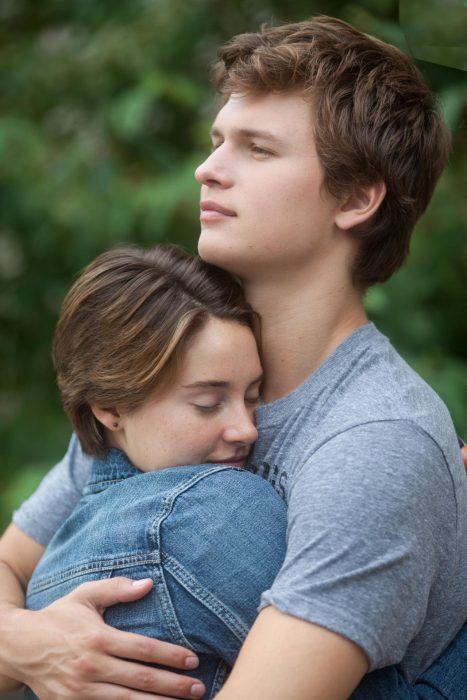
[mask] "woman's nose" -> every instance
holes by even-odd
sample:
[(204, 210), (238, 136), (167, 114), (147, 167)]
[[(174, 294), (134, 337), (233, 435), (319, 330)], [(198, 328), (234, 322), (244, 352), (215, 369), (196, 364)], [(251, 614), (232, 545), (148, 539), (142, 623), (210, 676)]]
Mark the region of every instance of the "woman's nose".
[(256, 441), (258, 436), (258, 432), (253, 419), (249, 412), (245, 408), (245, 410), (236, 415), (234, 419), (230, 421), (228, 426), (225, 428), (223, 436), (226, 442), (238, 442), (250, 445)]

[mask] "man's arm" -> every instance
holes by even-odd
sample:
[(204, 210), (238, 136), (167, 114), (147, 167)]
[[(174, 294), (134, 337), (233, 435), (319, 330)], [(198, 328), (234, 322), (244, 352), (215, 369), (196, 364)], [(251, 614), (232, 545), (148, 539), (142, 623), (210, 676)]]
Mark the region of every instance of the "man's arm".
[[(9, 614), (16, 609), (24, 606), (24, 590), (35, 566), (42, 555), (44, 547), (22, 533), (12, 523), (0, 541), (0, 639), (8, 639), (10, 635), (8, 631), (11, 619)], [(19, 687), (20, 683), (4, 675), (9, 669), (8, 661), (2, 663), (3, 659), (0, 658), (0, 691), (12, 690)], [(14, 652), (9, 643), (3, 645), (5, 657)]]
[(461, 453), (464, 464), (467, 473), (467, 444), (466, 446), (465, 442), (461, 448)]
[[(236, 664), (228, 681), (215, 700), (237, 700), (244, 697), (250, 700), (302, 700), (339, 700), (348, 698), (368, 670), (368, 660), (361, 648), (346, 638), (325, 628), (281, 612), (269, 604), (259, 615), (243, 646)], [(463, 686), (458, 674), (452, 678), (455, 689)], [(462, 456), (467, 470), (467, 446), (462, 447)], [(417, 695), (416, 690), (410, 687), (410, 697)], [(409, 697), (409, 691), (404, 687), (404, 697)], [(440, 673), (438, 669), (437, 675), (438, 681)], [(391, 682), (390, 689), (395, 690)]]
[(42, 700), (97, 698), (108, 699), (120, 697), (123, 689), (131, 689), (126, 697), (130, 700), (152, 697), (167, 697), (198, 698), (203, 694), (203, 686), (191, 678), (167, 671), (143, 666), (139, 662), (151, 662), (174, 668), (185, 669), (197, 667), (197, 660), (193, 653), (180, 647), (137, 635), (122, 632), (105, 624), (102, 618), (105, 609), (111, 605), (138, 600), (151, 589), (152, 581), (135, 582), (120, 578), (86, 584), (43, 610), (35, 611), (24, 610), (25, 588), (34, 568), (45, 548), (12, 523), (0, 540), (0, 692), (14, 689), (22, 683), (28, 684)]
[(368, 662), (365, 654), (357, 645), (338, 634), (319, 626), (283, 613), (269, 605), (259, 615), (249, 634), (227, 683), (217, 696), (218, 700), (237, 700), (242, 697), (251, 700), (335, 700), (344, 700), (348, 698), (368, 669)]

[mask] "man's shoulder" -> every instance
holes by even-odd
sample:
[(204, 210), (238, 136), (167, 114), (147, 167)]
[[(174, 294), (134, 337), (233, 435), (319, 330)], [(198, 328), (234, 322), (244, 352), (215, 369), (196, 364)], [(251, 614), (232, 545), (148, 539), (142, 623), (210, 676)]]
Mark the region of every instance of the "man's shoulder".
[(342, 426), (356, 425), (370, 421), (409, 421), (416, 424), (429, 433), (452, 429), (452, 425), (448, 410), (442, 400), (426, 382), (402, 357), (386, 337), (370, 323), (362, 332), (354, 334), (348, 341), (347, 352), (338, 352), (328, 360), (329, 366), (325, 368), (328, 375), (328, 395), (322, 405), (321, 422), (323, 426), (330, 422), (336, 422)]
[(286, 493), (295, 479), (326, 444), (337, 458), (342, 444), (351, 442), (358, 454), (360, 464), (376, 432), (384, 441), (389, 454), (394, 453), (401, 454), (403, 444), (424, 445), (426, 453), (446, 472), (446, 463), (456, 472), (462, 472), (459, 465), (460, 459), (453, 424), (444, 403), (417, 373), (405, 361), (386, 338), (371, 323), (353, 333), (297, 391), (273, 404), (264, 406), (259, 413), (260, 442), (252, 456), (256, 469), (276, 484), (281, 483)]

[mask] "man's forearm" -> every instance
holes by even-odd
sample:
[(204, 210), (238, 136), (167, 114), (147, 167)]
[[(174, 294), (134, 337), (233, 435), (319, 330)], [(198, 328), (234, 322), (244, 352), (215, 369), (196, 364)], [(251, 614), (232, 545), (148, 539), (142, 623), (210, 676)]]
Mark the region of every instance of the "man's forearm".
[(131, 700), (141, 697), (141, 690), (148, 697), (163, 697), (198, 698), (205, 692), (202, 684), (189, 677), (158, 668), (149, 668), (149, 664), (182, 669), (193, 669), (198, 664), (193, 652), (168, 643), (126, 632), (107, 626), (102, 618), (105, 608), (116, 604), (136, 601), (148, 593), (153, 580), (133, 581), (119, 577), (83, 584), (67, 595), (41, 610), (35, 611), (24, 609), (25, 589), (34, 569), (45, 548), (11, 524), (0, 540), (0, 692), (13, 690), (23, 683), (30, 686), (38, 697), (81, 699), (85, 697), (114, 698), (122, 692)]
[(216, 697), (220, 700), (236, 700), (243, 698), (254, 700), (346, 700), (368, 669), (368, 660), (360, 648), (345, 638), (326, 629), (297, 618), (284, 614), (270, 606), (261, 612), (245, 642), (238, 659), (226, 684)]
[(43, 546), (36, 542), (31, 538), (20, 531), (15, 525), (11, 524), (0, 540), (0, 691), (12, 690), (21, 684), (19, 680), (15, 680), (14, 663), (14, 641), (18, 638), (19, 618), (24, 615), (25, 591), (30, 577), (44, 550)]
[(20, 683), (12, 678), (8, 675), (13, 671), (8, 654), (10, 647), (8, 641), (12, 635), (18, 634), (15, 612), (24, 607), (25, 596), (23, 587), (16, 575), (7, 563), (0, 560), (0, 692), (10, 691), (20, 687)]

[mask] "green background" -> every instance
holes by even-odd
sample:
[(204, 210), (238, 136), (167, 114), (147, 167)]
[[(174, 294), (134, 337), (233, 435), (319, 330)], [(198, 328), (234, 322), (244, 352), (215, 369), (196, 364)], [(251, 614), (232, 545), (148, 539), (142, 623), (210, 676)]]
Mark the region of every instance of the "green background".
[[(262, 21), (300, 20), (318, 12), (339, 16), (359, 28), (407, 49), (405, 38), (399, 24), (397, 3), (392, 0), (351, 3), (337, 2), (183, 0), (0, 0), (0, 479), (0, 524), (7, 523), (12, 510), (34, 487), (41, 475), (63, 454), (71, 430), (61, 411), (50, 359), (51, 339), (62, 297), (79, 270), (98, 253), (119, 242), (153, 243), (171, 239), (195, 251), (198, 226), (198, 190), (192, 172), (208, 151), (208, 130), (215, 109), (207, 72), (219, 44), (236, 33), (256, 29)], [(386, 285), (371, 290), (366, 301), (371, 316), (410, 362), (443, 397), (452, 413), (458, 432), (467, 436), (467, 206), (467, 72), (420, 61), (419, 66), (442, 101), (453, 135), (454, 148), (451, 162), (428, 211), (416, 229), (409, 264)]]

